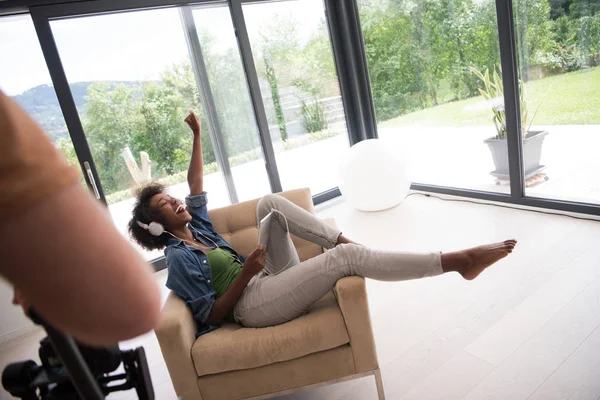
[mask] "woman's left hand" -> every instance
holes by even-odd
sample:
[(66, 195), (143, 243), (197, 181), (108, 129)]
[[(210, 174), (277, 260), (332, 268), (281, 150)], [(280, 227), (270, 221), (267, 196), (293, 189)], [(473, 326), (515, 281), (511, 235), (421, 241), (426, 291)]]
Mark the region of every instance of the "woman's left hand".
[(266, 249), (263, 244), (259, 244), (256, 249), (251, 252), (248, 256), (243, 266), (243, 272), (249, 275), (247, 277), (251, 277), (262, 271), (265, 265), (266, 259)]
[(195, 113), (192, 109), (189, 110), (189, 114), (184, 120), (188, 125), (191, 129), (193, 133), (199, 135), (201, 132), (201, 123), (199, 119)]

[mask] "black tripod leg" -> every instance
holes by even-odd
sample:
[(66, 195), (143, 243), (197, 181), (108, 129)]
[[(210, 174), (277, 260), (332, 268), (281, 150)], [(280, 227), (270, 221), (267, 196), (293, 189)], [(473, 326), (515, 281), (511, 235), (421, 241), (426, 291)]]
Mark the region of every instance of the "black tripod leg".
[(102, 400), (105, 398), (100, 389), (97, 382), (92, 375), (79, 350), (75, 342), (72, 337), (68, 336), (48, 325), (44, 324), (46, 330), (49, 338), (57, 354), (64, 364), (78, 393), (82, 400)]

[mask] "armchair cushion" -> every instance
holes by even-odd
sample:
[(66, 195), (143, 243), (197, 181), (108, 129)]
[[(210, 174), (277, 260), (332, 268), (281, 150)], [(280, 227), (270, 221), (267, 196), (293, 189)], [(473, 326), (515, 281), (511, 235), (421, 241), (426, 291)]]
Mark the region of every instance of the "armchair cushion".
[[(197, 379), (197, 386), (201, 395), (201, 400), (239, 400), (301, 387), (326, 381), (346, 377), (355, 373), (351, 346), (345, 345), (330, 350), (310, 354), (300, 358), (283, 362), (245, 370), (231, 371), (225, 373), (202, 376)], [(281, 399), (305, 399), (311, 397), (306, 395), (292, 396), (277, 397)]]
[(313, 353), (336, 348), (349, 342), (349, 337), (342, 314), (332, 293), (329, 293), (311, 307), (309, 313), (285, 324), (264, 328), (245, 328), (235, 324), (225, 324), (222, 328), (204, 335), (197, 339), (192, 348), (192, 356), (197, 374), (201, 376), (229, 371), (254, 368), (298, 358)]

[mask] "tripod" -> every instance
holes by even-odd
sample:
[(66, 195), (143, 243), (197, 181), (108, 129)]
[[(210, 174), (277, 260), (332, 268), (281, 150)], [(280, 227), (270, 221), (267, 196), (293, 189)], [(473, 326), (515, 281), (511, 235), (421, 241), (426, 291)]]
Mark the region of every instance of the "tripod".
[[(31, 309), (30, 314), (33, 320), (44, 327), (49, 336), (40, 342), (39, 354), (43, 365), (39, 366), (31, 360), (12, 363), (5, 368), (2, 375), (2, 384), (11, 395), (26, 400), (102, 400), (108, 393), (124, 390), (135, 389), (140, 400), (154, 400), (154, 394), (144, 349), (140, 347), (133, 350), (121, 351), (118, 347), (110, 348), (96, 348), (76, 343), (73, 338), (59, 331), (46, 322)], [(110, 374), (123, 363), (125, 372), (118, 374)], [(112, 384), (118, 381), (124, 381), (118, 384)]]

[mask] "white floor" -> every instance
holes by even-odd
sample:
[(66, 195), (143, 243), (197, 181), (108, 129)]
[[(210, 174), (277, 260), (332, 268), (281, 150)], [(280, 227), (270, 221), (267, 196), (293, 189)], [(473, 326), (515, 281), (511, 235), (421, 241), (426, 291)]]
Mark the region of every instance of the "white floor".
[[(596, 249), (600, 239), (600, 223), (464, 203), (445, 202), (432, 198), (413, 196), (394, 209), (376, 213), (364, 213), (352, 210), (343, 202), (319, 212), (321, 217), (335, 217), (344, 234), (367, 245), (379, 248), (416, 251), (433, 249), (447, 251), (515, 237), (520, 243), (512, 255), (471, 282), (462, 281), (456, 274), (416, 281), (389, 283), (368, 281), (370, 309), (387, 399), (600, 399), (600, 293), (600, 259)], [(372, 377), (286, 396), (281, 399), (332, 399), (368, 400), (377, 398)], [(176, 399), (154, 335), (150, 334), (121, 347), (144, 345), (148, 353), (157, 399)], [(40, 332), (0, 345), (0, 368), (12, 360), (34, 357)], [(108, 399), (135, 399), (134, 393), (125, 392)], [(0, 399), (9, 398), (6, 392), (0, 391)], [(159, 273), (157, 278), (164, 281), (164, 273)]]

